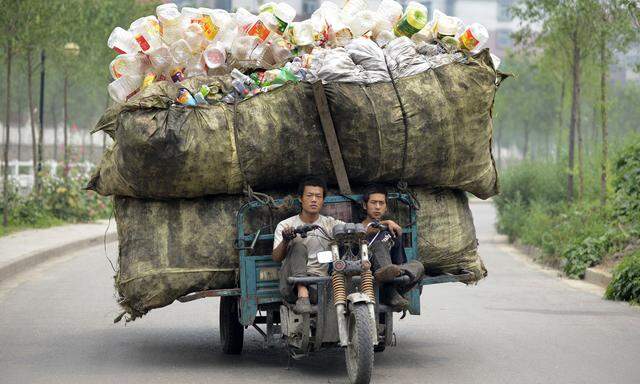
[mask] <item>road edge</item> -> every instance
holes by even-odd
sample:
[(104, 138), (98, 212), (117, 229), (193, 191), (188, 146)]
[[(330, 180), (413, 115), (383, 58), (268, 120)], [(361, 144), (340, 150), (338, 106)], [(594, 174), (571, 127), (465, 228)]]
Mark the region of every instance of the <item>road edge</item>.
[(74, 241), (55, 247), (43, 250), (28, 253), (16, 260), (10, 263), (0, 267), (0, 282), (4, 281), (16, 275), (52, 259), (57, 258), (76, 251), (102, 244), (117, 241), (117, 232), (109, 232), (107, 233)]

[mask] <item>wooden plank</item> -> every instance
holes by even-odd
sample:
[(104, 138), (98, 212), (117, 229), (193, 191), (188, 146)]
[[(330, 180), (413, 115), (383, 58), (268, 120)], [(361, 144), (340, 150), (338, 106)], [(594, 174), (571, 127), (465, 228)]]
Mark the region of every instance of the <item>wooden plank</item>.
[(352, 193), (341, 153), (339, 144), (330, 112), (328, 106), (328, 102), (325, 94), (323, 85), (321, 81), (318, 81), (312, 85), (317, 109), (319, 113), (320, 119), (324, 134), (328, 147), (339, 188), (342, 194), (350, 194)]

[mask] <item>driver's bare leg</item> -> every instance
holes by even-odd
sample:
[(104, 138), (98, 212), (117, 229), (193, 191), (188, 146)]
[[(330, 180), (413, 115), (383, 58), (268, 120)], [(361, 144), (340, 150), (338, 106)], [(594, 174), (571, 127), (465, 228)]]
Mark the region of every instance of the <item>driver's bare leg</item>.
[(305, 245), (298, 241), (294, 241), (288, 246), (287, 255), (283, 261), (280, 276), (280, 291), (286, 301), (291, 303), (295, 301), (294, 312), (299, 313), (308, 313), (312, 310), (309, 298), (309, 293), (307, 287), (301, 284), (292, 285), (288, 283), (288, 277), (303, 277), (307, 276), (307, 267), (308, 251)]

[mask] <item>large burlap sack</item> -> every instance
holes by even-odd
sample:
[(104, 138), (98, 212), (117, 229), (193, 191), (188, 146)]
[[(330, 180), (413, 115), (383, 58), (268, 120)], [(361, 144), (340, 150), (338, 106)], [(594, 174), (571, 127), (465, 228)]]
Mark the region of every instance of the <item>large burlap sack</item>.
[[(222, 104), (194, 108), (172, 105), (178, 85), (161, 82), (149, 87), (138, 97), (106, 113), (97, 126), (112, 135), (116, 143), (104, 156), (88, 187), (104, 195), (122, 195), (147, 198), (193, 197), (240, 192), (244, 183), (261, 190), (295, 184), (303, 175), (312, 173), (334, 176), (313, 96), (312, 85), (307, 83), (288, 84), (277, 89), (245, 100), (234, 106)], [(498, 192), (496, 171), (491, 153), (491, 110), (496, 89), (496, 75), (487, 49), (467, 63), (456, 62), (397, 80), (395, 88), (391, 81), (366, 85), (343, 83), (326, 84), (325, 89), (348, 176), (353, 184), (373, 182), (395, 182), (404, 178), (409, 184), (463, 189), (481, 198), (488, 198)], [(185, 86), (195, 90), (201, 82), (220, 81), (194, 78), (186, 82)]]
[(230, 288), (237, 286), (238, 255), (232, 244), (235, 234), (235, 211), (242, 201), (239, 197), (218, 196), (214, 199), (156, 201), (119, 197), (115, 197), (115, 216), (117, 224), (119, 243), (118, 269), (115, 280), (120, 305), (133, 318), (141, 316), (150, 310), (168, 305), (176, 299), (188, 293), (200, 290)]
[(487, 275), (487, 271), (477, 251), (478, 244), (472, 215), (465, 192), (460, 190), (439, 189), (433, 190), (422, 188), (415, 188), (416, 196), (421, 206), (417, 214), (417, 222), (419, 230), (418, 241), (418, 252), (420, 261), (424, 264), (426, 273), (430, 275), (439, 275), (445, 273), (458, 274), (465, 270), (474, 273), (476, 281), (481, 279)]
[[(484, 51), (468, 64), (454, 63), (426, 71), (417, 75), (396, 80), (397, 94), (392, 83), (379, 83), (367, 85), (332, 83), (325, 86), (333, 118), (349, 179), (360, 181), (394, 182), (402, 176), (411, 185), (423, 185), (462, 189), (484, 199), (498, 193), (497, 173), (491, 152), (492, 130), (491, 111), (496, 90), (496, 72), (492, 66), (488, 51)], [(403, 169), (405, 134), (407, 135), (406, 146), (406, 162)], [(407, 121), (406, 132), (403, 118), (403, 108)]]
[[(150, 310), (168, 305), (178, 298), (192, 292), (210, 289), (220, 289), (237, 287), (239, 257), (234, 245), (236, 235), (236, 216), (238, 211), (247, 200), (242, 196), (217, 195), (210, 197), (191, 199), (151, 200), (126, 197), (115, 197), (115, 217), (117, 224), (119, 244), (118, 270), (115, 277), (115, 283), (120, 305), (132, 319), (142, 316)], [(246, 232), (255, 232), (259, 229), (272, 232), (280, 221), (297, 213), (297, 206), (290, 199), (288, 204), (276, 209), (261, 208), (252, 210), (245, 218), (244, 226)], [(271, 254), (270, 244), (258, 244), (257, 253), (262, 254)]]
[[(149, 198), (186, 198), (217, 194), (230, 194), (241, 193), (245, 182), (254, 187), (267, 188), (291, 184), (312, 173), (330, 173), (331, 165), (328, 151), (322, 143), (324, 139), (314, 104), (307, 102), (313, 98), (310, 86), (296, 85), (286, 86), (244, 101), (237, 107), (221, 104), (191, 108), (173, 104), (178, 86), (165, 82), (159, 82), (146, 89), (143, 94), (129, 102), (108, 111), (99, 122), (96, 129), (105, 131), (115, 140), (114, 145), (105, 152), (101, 162), (88, 187), (104, 195), (116, 195)], [(193, 78), (183, 85), (194, 90), (203, 82), (218, 83), (216, 79)]]

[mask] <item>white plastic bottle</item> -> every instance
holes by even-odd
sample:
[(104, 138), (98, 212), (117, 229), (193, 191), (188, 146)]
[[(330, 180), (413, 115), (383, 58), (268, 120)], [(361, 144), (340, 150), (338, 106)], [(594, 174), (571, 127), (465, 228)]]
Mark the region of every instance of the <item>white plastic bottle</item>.
[(353, 38), (353, 34), (347, 25), (342, 20), (338, 9), (331, 6), (325, 6), (325, 4), (330, 2), (325, 2), (323, 5), (323, 14), (326, 22), (329, 28), (329, 40), (333, 46), (345, 46)]
[(138, 19), (131, 24), (130, 29), (135, 39), (143, 52), (156, 49), (162, 45), (162, 42), (160, 34), (160, 26), (156, 16), (147, 16)]
[(205, 38), (203, 29), (201, 25), (197, 23), (191, 23), (186, 29), (184, 33), (184, 39), (188, 44), (192, 52), (195, 54), (203, 51), (208, 44)]
[(181, 65), (185, 65), (192, 55), (191, 49), (188, 43), (183, 39), (177, 41), (170, 46), (170, 52), (174, 62)]
[(289, 25), (292, 30), (293, 38), (295, 45), (301, 46), (305, 46), (310, 45), (314, 43), (313, 30), (313, 26), (310, 20), (306, 20), (302, 22), (294, 22)]
[(123, 103), (138, 92), (142, 84), (143, 76), (122, 76), (114, 81), (108, 85), (108, 92), (111, 98), (115, 101), (119, 103)]
[(122, 54), (117, 56), (109, 65), (110, 72), (113, 79), (117, 79), (124, 76), (138, 76), (142, 75), (145, 69), (145, 64), (144, 55), (136, 53), (129, 54)]
[(377, 9), (378, 14), (383, 17), (393, 25), (395, 25), (403, 15), (403, 8), (401, 4), (393, 0), (382, 0), (379, 5)]
[(289, 23), (293, 21), (296, 15), (295, 9), (288, 4), (283, 2), (280, 2), (275, 9), (274, 14), (277, 20), (279, 25), (278, 29), (281, 34), (284, 33)]
[(433, 17), (433, 30), (437, 37), (441, 38), (444, 36), (448, 36), (453, 37), (459, 34), (462, 30), (463, 25), (462, 20), (456, 17), (448, 16), (440, 11), (436, 10)]
[(183, 37), (182, 35), (183, 29), (183, 19), (182, 15), (175, 4), (171, 3), (159, 5), (156, 9), (156, 15), (162, 27), (162, 39), (165, 44), (169, 45)]
[(120, 27), (116, 27), (109, 36), (107, 44), (109, 45), (107, 46), (120, 54), (134, 53), (139, 51), (140, 48), (133, 35), (130, 31), (125, 30)]
[(225, 64), (226, 60), (226, 51), (220, 42), (210, 44), (203, 53), (203, 57), (206, 64), (208, 68), (213, 69), (219, 68)]
[(367, 10), (363, 10), (356, 13), (354, 17), (350, 21), (348, 25), (352, 33), (354, 38), (359, 37), (364, 35), (368, 32), (372, 31), (377, 22), (377, 15), (375, 12)]
[(481, 24), (477, 23), (473, 23), (465, 29), (463, 33), (458, 38), (461, 47), (473, 53), (479, 52), (485, 45), (489, 39), (489, 35), (487, 29)]
[(344, 21), (349, 21), (359, 12), (367, 9), (368, 7), (366, 0), (346, 0), (344, 5), (342, 9), (342, 17), (346, 20)]
[(156, 69), (156, 72), (161, 72), (168, 68), (171, 63), (172, 57), (168, 46), (164, 45), (159, 48), (147, 52), (147, 55), (153, 68)]

